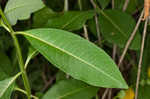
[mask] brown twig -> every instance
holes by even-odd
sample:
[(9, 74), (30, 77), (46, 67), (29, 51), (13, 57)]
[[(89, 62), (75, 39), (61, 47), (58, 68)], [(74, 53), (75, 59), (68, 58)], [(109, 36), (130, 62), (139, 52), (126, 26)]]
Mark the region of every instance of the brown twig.
[[(96, 28), (98, 40), (99, 45), (101, 45), (101, 38), (99, 26), (98, 17), (96, 13), (96, 11), (95, 12), (95, 16)], [(94, 9), (96, 10), (96, 4), (95, 4), (93, 0), (90, 0), (91, 3)]]
[(98, 40), (99, 45), (101, 45), (101, 39), (99, 26), (98, 18), (97, 13), (95, 16), (96, 28)]
[(138, 95), (138, 91), (140, 78), (141, 70), (143, 57), (144, 46), (146, 35), (147, 29), (148, 17), (145, 22), (143, 33), (142, 42), (141, 46), (140, 57), (138, 66), (138, 70), (137, 77), (136, 86), (135, 99), (137, 99)]
[(112, 89), (109, 90), (108, 99), (111, 99), (112, 93)]
[(125, 0), (125, 2), (123, 6), (123, 9), (121, 10), (125, 11), (126, 10), (128, 6), (129, 0)]
[(108, 91), (109, 93), (109, 88), (107, 88), (104, 92), (101, 99), (105, 99), (106, 98)]
[(53, 82), (56, 78), (56, 75), (52, 76), (54, 77), (51, 77), (49, 81), (47, 81), (47, 82), (43, 88), (42, 87), (42, 92), (44, 92)]
[(84, 33), (84, 37), (88, 40), (89, 40), (88, 33), (86, 25), (83, 25)]
[(118, 66), (119, 68), (123, 60), (128, 49), (137, 31), (142, 19), (144, 12), (143, 14), (143, 10), (142, 12), (139, 19), (138, 20), (138, 21), (131, 35), (126, 44), (122, 54), (119, 60)]
[(114, 0), (112, 0), (112, 9), (114, 9)]
[[(89, 40), (88, 31), (87, 32), (87, 27), (84, 23), (83, 27), (84, 33), (84, 37), (88, 40)], [(82, 10), (82, 4), (81, 0), (78, 0), (79, 9)]]

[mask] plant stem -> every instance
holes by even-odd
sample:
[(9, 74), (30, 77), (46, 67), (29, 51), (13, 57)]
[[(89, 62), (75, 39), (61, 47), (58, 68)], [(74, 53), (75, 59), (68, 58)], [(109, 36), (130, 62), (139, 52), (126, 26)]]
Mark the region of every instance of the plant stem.
[[(17, 91), (18, 91), (27, 95), (27, 92), (24, 90), (17, 87), (13, 89)], [(39, 98), (33, 95), (30, 96), (35, 99), (39, 99)]]
[(64, 0), (64, 11), (68, 11), (69, 7), (68, 2), (68, 0)]
[(123, 5), (123, 10), (124, 12), (127, 8), (129, 3), (129, 0), (125, 0), (124, 7)]
[[(89, 39), (87, 27), (84, 23), (83, 28), (84, 32), (84, 36), (88, 41)], [(82, 4), (81, 0), (78, 0), (78, 3), (80, 11), (82, 10)]]
[(99, 22), (98, 18), (97, 11), (96, 12), (97, 7), (94, 1), (92, 0), (90, 0), (91, 3), (95, 11), (95, 16), (96, 28), (98, 40), (98, 43), (101, 47), (101, 41), (102, 41), (100, 33)]
[(146, 37), (147, 27), (148, 21), (148, 17), (145, 22), (143, 33), (142, 42), (141, 46), (140, 57), (138, 67), (137, 78), (136, 85), (135, 98), (136, 99), (138, 99), (138, 92), (140, 79), (141, 71), (142, 65), (143, 55), (144, 49), (144, 45)]
[(4, 22), (4, 24), (6, 24), (7, 25), (9, 30), (11, 31), (9, 32), (13, 39), (15, 48), (16, 48), (17, 54), (19, 65), (19, 67), (22, 73), (22, 76), (25, 88), (27, 92), (27, 95), (28, 99), (31, 99), (30, 95), (31, 97), (31, 91), (29, 82), (26, 72), (24, 68), (24, 64), (21, 52), (20, 46), (17, 38), (15, 34), (14, 35), (14, 31), (8, 21), (3, 12), (1, 8), (0, 9), (0, 14)]

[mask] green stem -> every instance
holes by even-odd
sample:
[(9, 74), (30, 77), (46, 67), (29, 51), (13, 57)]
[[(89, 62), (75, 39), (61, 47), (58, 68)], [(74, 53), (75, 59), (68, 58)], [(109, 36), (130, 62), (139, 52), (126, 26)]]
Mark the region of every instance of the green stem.
[[(24, 90), (17, 87), (13, 89), (17, 91), (18, 91), (27, 95), (27, 92)], [(30, 96), (35, 99), (39, 99), (39, 98), (33, 95)]]
[(14, 41), (14, 45), (16, 49), (17, 53), (18, 60), (19, 64), (19, 67), (22, 73), (22, 76), (25, 88), (27, 92), (27, 95), (28, 99), (31, 99), (30, 95), (31, 97), (31, 90), (29, 82), (27, 75), (27, 74), (24, 68), (24, 64), (22, 56), (21, 51), (18, 40), (15, 34), (14, 35), (14, 31), (8, 21), (3, 12), (1, 8), (0, 9), (0, 14), (4, 22), (4, 24), (6, 24), (7, 25), (9, 30), (11, 31), (9, 32), (12, 37)]

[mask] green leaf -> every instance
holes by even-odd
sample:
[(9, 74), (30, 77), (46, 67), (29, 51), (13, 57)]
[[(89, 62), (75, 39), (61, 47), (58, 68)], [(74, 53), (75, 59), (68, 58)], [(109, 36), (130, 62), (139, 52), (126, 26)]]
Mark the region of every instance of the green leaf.
[(46, 27), (53, 28), (61, 29), (70, 31), (77, 30), (81, 29), (87, 20), (92, 18), (94, 15), (94, 11), (71, 11), (69, 12), (64, 12), (64, 14), (59, 17), (53, 18), (54, 19), (49, 19), (47, 25), (46, 23)]
[(150, 90), (150, 85), (144, 85), (146, 86), (141, 86), (139, 87), (139, 91), (138, 98), (141, 99), (150, 99), (149, 88)]
[(119, 70), (111, 58), (101, 49), (96, 46), (90, 42), (78, 36), (66, 31), (55, 29), (48, 29), (44, 28), (42, 29), (35, 29), (24, 32), (20, 32), (20, 34), (24, 35), (29, 41), (34, 48), (36, 49), (44, 56), (53, 64), (58, 68), (70, 75), (76, 79), (81, 80), (89, 84), (96, 86), (106, 87), (117, 88), (126, 88), (128, 87), (123, 79)]
[(13, 68), (11, 64), (10, 60), (6, 54), (5, 56), (5, 53), (0, 51), (0, 80), (2, 80), (6, 77), (11, 76), (13, 72)]
[(42, 1), (43, 0), (8, 0), (8, 1), (7, 3), (4, 11), (7, 18), (11, 24), (11, 25), (15, 25), (17, 22), (17, 20), (24, 20), (29, 18), (31, 13), (32, 13), (44, 7), (44, 5)]
[(21, 73), (19, 73), (14, 76), (15, 77), (8, 78), (4, 80), (0, 81), (0, 98), (3, 98), (4, 95), (4, 98), (7, 92), (7, 95), (11, 93), (12, 91), (12, 87), (14, 82), (18, 76), (20, 76)]
[(48, 7), (44, 7), (44, 8), (36, 12), (33, 17), (33, 27), (36, 28), (42, 27), (46, 24), (49, 19), (53, 18), (58, 16), (58, 14), (54, 12), (49, 8)]
[(108, 6), (108, 5), (110, 1), (111, 0), (98, 0), (98, 1), (102, 8), (103, 9)]
[[(126, 12), (131, 14), (135, 14), (137, 10), (142, 8), (143, 6), (143, 2), (140, 2), (144, 0), (129, 0), (128, 5), (126, 9)], [(114, 8), (117, 9), (122, 10), (125, 2), (127, 1), (125, 0), (115, 0), (114, 4)]]
[(4, 94), (0, 99), (11, 99), (11, 95), (14, 89), (15, 83), (12, 83), (8, 88)]
[[(136, 24), (133, 18), (129, 15), (123, 12), (121, 12), (117, 10), (105, 10), (100, 12), (99, 23), (100, 21), (101, 32), (104, 38), (110, 43), (114, 43), (119, 46), (119, 47), (124, 48), (125, 45), (130, 36), (133, 31), (133, 28), (134, 30)], [(134, 39), (131, 44), (130, 49), (139, 50), (140, 48), (141, 37), (139, 31), (137, 31), (137, 32)]]
[(51, 88), (49, 89), (43, 97), (42, 99), (50, 99), (48, 98), (55, 99), (83, 99), (84, 96), (84, 99), (90, 99), (95, 96), (96, 96), (96, 94), (99, 88), (91, 86), (88, 85), (80, 81), (75, 80), (71, 79), (72, 80), (64, 80), (57, 83)]

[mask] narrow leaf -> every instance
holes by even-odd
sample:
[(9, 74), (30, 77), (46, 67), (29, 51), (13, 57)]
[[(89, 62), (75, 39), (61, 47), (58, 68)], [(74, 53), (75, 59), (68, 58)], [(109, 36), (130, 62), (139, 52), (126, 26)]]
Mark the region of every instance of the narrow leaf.
[(36, 29), (28, 31), (19, 33), (26, 37), (34, 48), (36, 49), (44, 56), (53, 64), (60, 69), (73, 77), (79, 80), (81, 80), (92, 85), (97, 86), (105, 87), (120, 88), (126, 88), (128, 87), (125, 82), (120, 73), (119, 70), (113, 61), (104, 51), (88, 41), (78, 36), (66, 31), (55, 29)]

